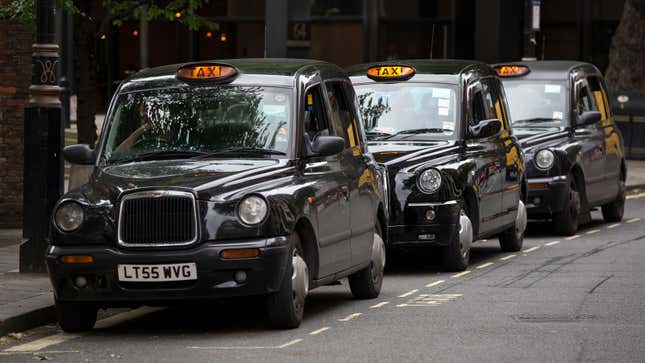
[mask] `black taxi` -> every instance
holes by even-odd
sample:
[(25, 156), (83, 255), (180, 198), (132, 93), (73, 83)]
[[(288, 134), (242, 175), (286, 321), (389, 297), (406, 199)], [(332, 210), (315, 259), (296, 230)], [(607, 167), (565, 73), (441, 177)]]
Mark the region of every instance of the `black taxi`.
[(622, 220), (625, 198), (626, 165), (621, 133), (614, 123), (607, 95), (607, 89), (601, 72), (591, 64), (573, 61), (531, 61), (495, 65), (494, 67), (502, 79), (509, 103), (512, 125), (526, 155), (526, 174), (529, 187), (527, 205), (528, 217), (534, 219), (551, 219), (556, 233), (567, 235), (575, 234), (579, 224), (590, 218), (589, 211), (600, 205), (605, 221), (614, 222)]
[(64, 158), (73, 163), (94, 165), (89, 182), (61, 197), (53, 212), (50, 246), (46, 257), (60, 324), (65, 331), (88, 330), (95, 324), (97, 309), (116, 306), (167, 305), (184, 301), (254, 295), (266, 295), (267, 317), (273, 327), (294, 328), (301, 323), (306, 295), (310, 289), (348, 277), (352, 294), (358, 298), (375, 298), (380, 292), (386, 255), (378, 215), (383, 216), (377, 163), (367, 151), (354, 90), (344, 70), (331, 64), (309, 60), (244, 59), (174, 65), (143, 70), (122, 83), (112, 99), (97, 148), (77, 144), (64, 149)]
[(369, 148), (378, 162), (384, 166), (384, 185), (388, 194), (385, 205), (387, 224), (384, 234), (387, 248), (423, 246), (440, 246), (442, 263), (449, 270), (467, 269), (472, 241), (499, 235), (500, 247), (507, 252), (521, 250), (526, 224), (526, 214), (523, 200), (526, 192), (522, 154), (509, 126), (508, 111), (501, 83), (492, 68), (482, 63), (467, 61), (402, 60), (359, 65), (350, 68), (348, 72), (357, 92)]

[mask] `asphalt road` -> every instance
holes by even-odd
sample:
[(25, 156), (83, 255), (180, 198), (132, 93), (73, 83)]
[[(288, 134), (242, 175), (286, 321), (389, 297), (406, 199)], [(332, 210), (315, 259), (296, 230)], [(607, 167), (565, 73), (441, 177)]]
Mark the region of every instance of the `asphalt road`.
[(460, 274), (442, 272), (429, 256), (420, 253), (399, 257), (388, 269), (381, 296), (374, 300), (353, 300), (346, 283), (313, 290), (307, 300), (305, 320), (299, 329), (284, 331), (270, 330), (265, 326), (261, 308), (252, 301), (238, 301), (170, 309), (143, 308), (131, 311), (110, 311), (91, 333), (77, 335), (63, 334), (54, 325), (34, 329), (18, 340), (10, 339), (0, 344), (0, 362), (30, 362), (36, 359), (70, 362), (103, 362), (120, 361), (161, 362), (244, 361), (299, 362), (425, 361), (450, 362), (645, 362), (645, 193), (629, 197), (624, 222), (617, 224), (603, 224), (599, 211), (593, 213), (593, 222), (584, 226), (575, 237), (566, 238), (550, 235), (547, 223), (530, 223), (524, 251), (514, 254), (500, 252), (496, 239), (476, 244), (472, 252), (472, 267)]

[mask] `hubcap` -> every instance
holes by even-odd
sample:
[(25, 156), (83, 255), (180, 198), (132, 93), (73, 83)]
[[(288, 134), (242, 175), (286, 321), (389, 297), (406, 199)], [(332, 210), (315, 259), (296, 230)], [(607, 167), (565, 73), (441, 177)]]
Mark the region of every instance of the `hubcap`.
[(302, 310), (309, 286), (308, 268), (304, 260), (297, 251), (294, 251), (292, 262), (293, 271), (292, 276), (293, 302), (296, 309), (298, 311)]
[(473, 239), (473, 231), (471, 222), (469, 218), (463, 209), (460, 212), (460, 221), (459, 234), (460, 252), (463, 258), (466, 258), (469, 252)]
[(371, 274), (373, 282), (378, 285), (379, 280), (381, 280), (383, 275), (386, 257), (384, 243), (380, 235), (374, 232), (371, 261)]
[(525, 205), (522, 200), (520, 200), (518, 206), (518, 212), (517, 214), (515, 226), (516, 236), (520, 239), (524, 233), (527, 225), (527, 214)]

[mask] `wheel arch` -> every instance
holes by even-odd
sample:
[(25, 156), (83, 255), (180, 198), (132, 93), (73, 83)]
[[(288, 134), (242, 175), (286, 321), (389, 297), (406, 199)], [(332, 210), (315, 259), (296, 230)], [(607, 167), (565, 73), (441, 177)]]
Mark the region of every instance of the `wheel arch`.
[(469, 215), (473, 229), (474, 238), (478, 235), (479, 231), (479, 223), (480, 219), (479, 212), (479, 205), (476, 194), (474, 190), (471, 186), (466, 187), (462, 194), (462, 200), (466, 203)]
[(310, 282), (314, 279), (318, 279), (319, 265), (319, 251), (316, 233), (310, 220), (305, 217), (301, 217), (297, 221), (294, 228), (294, 232), (297, 233), (300, 239), (303, 250), (303, 256), (310, 272)]
[(582, 169), (578, 164), (574, 164), (570, 170), (570, 174), (573, 175), (576, 186), (578, 188), (578, 192), (581, 198), (582, 206), (584, 210), (589, 206), (586, 191), (586, 186), (585, 182), (584, 173)]

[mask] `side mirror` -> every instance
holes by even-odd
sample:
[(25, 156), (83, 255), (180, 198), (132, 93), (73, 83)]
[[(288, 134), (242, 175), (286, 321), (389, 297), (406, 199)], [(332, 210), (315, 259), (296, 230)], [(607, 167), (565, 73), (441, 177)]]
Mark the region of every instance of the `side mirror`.
[(95, 163), (96, 159), (95, 150), (91, 149), (89, 145), (85, 144), (77, 144), (68, 146), (63, 149), (63, 155), (65, 159), (69, 162), (73, 164), (86, 165), (91, 165)]
[(578, 126), (582, 126), (594, 124), (600, 121), (601, 119), (601, 113), (597, 111), (586, 111), (577, 117), (577, 124)]
[(502, 125), (500, 119), (491, 119), (485, 120), (480, 121), (477, 125), (468, 127), (470, 138), (484, 138), (492, 136), (497, 134), (501, 129)]
[(318, 136), (311, 145), (311, 149), (316, 155), (321, 156), (329, 156), (337, 154), (344, 150), (345, 146), (345, 141), (342, 137), (334, 136)]

